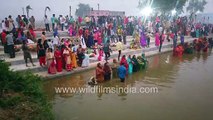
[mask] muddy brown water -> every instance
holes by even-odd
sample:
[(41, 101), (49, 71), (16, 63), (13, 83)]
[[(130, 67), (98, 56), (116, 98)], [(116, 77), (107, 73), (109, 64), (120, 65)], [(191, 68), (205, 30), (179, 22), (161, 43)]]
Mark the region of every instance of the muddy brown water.
[(86, 84), (89, 78), (95, 74), (94, 70), (72, 75), (58, 79), (49, 80), (44, 83), (44, 87), (49, 99), (53, 105), (53, 112), (57, 120), (213, 120), (212, 111), (213, 113), (213, 54), (209, 52), (207, 53), (197, 53), (190, 55), (185, 55), (180, 58), (172, 56), (172, 53), (166, 53), (148, 58), (149, 62), (149, 67), (145, 70), (129, 75), (125, 83), (120, 83), (118, 78), (114, 78), (110, 81), (98, 85), (105, 87), (123, 87), (128, 86), (137, 88), (146, 87), (154, 87), (158, 89), (158, 92), (154, 93), (127, 93), (123, 92), (119, 93), (108, 93), (104, 92), (92, 93), (75, 93), (57, 94), (55, 91), (55, 87), (88, 88), (92, 88)]

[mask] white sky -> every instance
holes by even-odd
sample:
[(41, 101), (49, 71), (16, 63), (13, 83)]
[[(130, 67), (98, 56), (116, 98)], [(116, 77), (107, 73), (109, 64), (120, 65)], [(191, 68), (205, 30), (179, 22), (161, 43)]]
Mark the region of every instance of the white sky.
[[(43, 18), (45, 5), (46, 6), (49, 6), (51, 9), (51, 11), (47, 13), (50, 17), (54, 12), (57, 16), (60, 14), (64, 15), (68, 15), (69, 13), (69, 7), (71, 4), (72, 8), (72, 15), (74, 15), (76, 9), (78, 4), (80, 3), (84, 3), (88, 4), (95, 9), (97, 9), (97, 5), (99, 2), (100, 6), (100, 9), (103, 10), (112, 10), (125, 11), (126, 13), (126, 15), (137, 15), (139, 14), (139, 10), (137, 9), (138, 1), (139, 0), (0, 0), (1, 5), (0, 8), (0, 19), (2, 19), (10, 14), (11, 15), (12, 15), (15, 19), (18, 14), (22, 14), (22, 7), (27, 7), (25, 6), (30, 5), (33, 9), (34, 10), (30, 11), (30, 15), (34, 15), (36, 19), (40, 19)], [(205, 7), (204, 13), (213, 13), (213, 0), (207, 0), (208, 4)]]

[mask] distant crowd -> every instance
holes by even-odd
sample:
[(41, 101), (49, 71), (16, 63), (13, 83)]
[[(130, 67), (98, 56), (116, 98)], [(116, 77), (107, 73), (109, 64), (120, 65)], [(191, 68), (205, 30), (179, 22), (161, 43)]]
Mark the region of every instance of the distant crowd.
[[(4, 52), (9, 54), (11, 58), (15, 58), (16, 45), (22, 45), (21, 47), (26, 65), (28, 67), (27, 61), (29, 58), (33, 65), (34, 66), (31, 55), (31, 49), (30, 45), (34, 44), (39, 60), (40, 66), (45, 66), (47, 63), (48, 69), (48, 73), (53, 74), (60, 72), (64, 69), (70, 71), (79, 66), (82, 67), (89, 67), (89, 57), (96, 57), (98, 61), (109, 60), (111, 55), (113, 46), (117, 49), (113, 50), (118, 52), (118, 61), (120, 61), (121, 54), (127, 44), (127, 36), (134, 36), (130, 43), (129, 49), (138, 49), (150, 46), (150, 41), (152, 37), (155, 38), (155, 46), (158, 47), (160, 53), (163, 44), (165, 40), (173, 42), (174, 51), (176, 49), (178, 40), (184, 43), (184, 38), (186, 35), (190, 35), (195, 38), (198, 38), (207, 36), (211, 33), (213, 33), (213, 28), (212, 24), (207, 24), (199, 22), (195, 22), (194, 20), (187, 17), (178, 17), (171, 19), (164, 19), (160, 16), (150, 17), (151, 18), (128, 16), (130, 17), (110, 16), (90, 17), (88, 16), (75, 18), (61, 15), (58, 17), (54, 14), (49, 18), (46, 14), (44, 17), (44, 28), (36, 28), (35, 23), (36, 19), (32, 16), (29, 18), (24, 15), (18, 15), (14, 21), (11, 15), (3, 21), (2, 19), (1, 27), (2, 25), (1, 40), (2, 44), (4, 47)], [(62, 38), (59, 33), (59, 30), (63, 31), (65, 30), (69, 33), (69, 38)], [(41, 32), (41, 36), (36, 36), (36, 31)], [(52, 33), (51, 37), (46, 36), (47, 33)]]

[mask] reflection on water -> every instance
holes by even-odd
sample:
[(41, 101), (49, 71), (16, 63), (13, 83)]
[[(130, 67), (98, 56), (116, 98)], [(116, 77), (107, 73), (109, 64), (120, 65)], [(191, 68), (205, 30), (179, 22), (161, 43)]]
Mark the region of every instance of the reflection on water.
[(165, 120), (181, 120), (185, 119), (190, 120), (196, 120), (213, 119), (210, 115), (213, 108), (213, 95), (212, 93), (213, 89), (212, 84), (213, 86), (213, 57), (210, 52), (208, 53), (196, 53), (192, 55), (185, 55), (182, 57), (173, 57), (171, 53), (159, 55), (149, 58), (149, 65), (148, 69), (129, 75), (125, 83), (120, 83), (118, 78), (115, 78), (110, 81), (101, 84), (102, 86), (109, 87), (121, 86), (122, 87), (128, 86), (137, 87), (158, 87), (159, 92), (154, 94), (129, 94), (125, 93), (109, 94), (105, 93), (89, 94), (55, 94), (54, 87), (71, 87), (75, 88), (82, 87), (91, 87), (86, 84), (90, 77), (94, 75), (96, 71), (92, 70), (79, 74), (74, 74), (70, 76), (54, 80), (45, 81), (44, 86), (45, 90), (53, 104), (53, 107), (56, 119), (69, 120), (110, 120), (114, 119), (117, 120), (127, 120), (131, 119), (138, 120), (144, 119)]

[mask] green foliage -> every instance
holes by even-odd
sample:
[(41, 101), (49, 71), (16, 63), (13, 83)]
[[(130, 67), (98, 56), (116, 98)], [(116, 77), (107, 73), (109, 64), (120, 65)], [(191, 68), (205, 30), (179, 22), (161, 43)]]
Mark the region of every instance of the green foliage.
[(0, 74), (1, 72), (0, 79), (0, 108), (2, 108), (3, 112), (1, 113), (0, 111), (0, 119), (2, 118), (1, 117), (9, 119), (8, 116), (12, 119), (41, 119), (50, 120), (54, 119), (52, 113), (51, 109), (51, 105), (48, 103), (45, 95), (42, 88), (42, 80), (40, 77), (36, 76), (29, 72), (24, 73), (11, 71), (6, 63), (2, 62), (0, 62)]
[(87, 15), (91, 9), (89, 5), (90, 4), (85, 4), (81, 3), (78, 5), (78, 9), (76, 9), (75, 15), (78, 16), (83, 17)]
[(171, 12), (171, 10), (176, 9), (178, 11), (182, 11), (184, 6), (187, 1), (188, 0), (139, 0), (139, 5), (137, 6), (141, 9), (147, 6), (147, 5), (151, 5), (151, 6), (155, 11), (159, 11), (163, 13)]
[(207, 3), (206, 0), (189, 0), (189, 5), (187, 7), (187, 11), (191, 12), (189, 13), (194, 13), (199, 12), (197, 11), (203, 12), (204, 8)]

